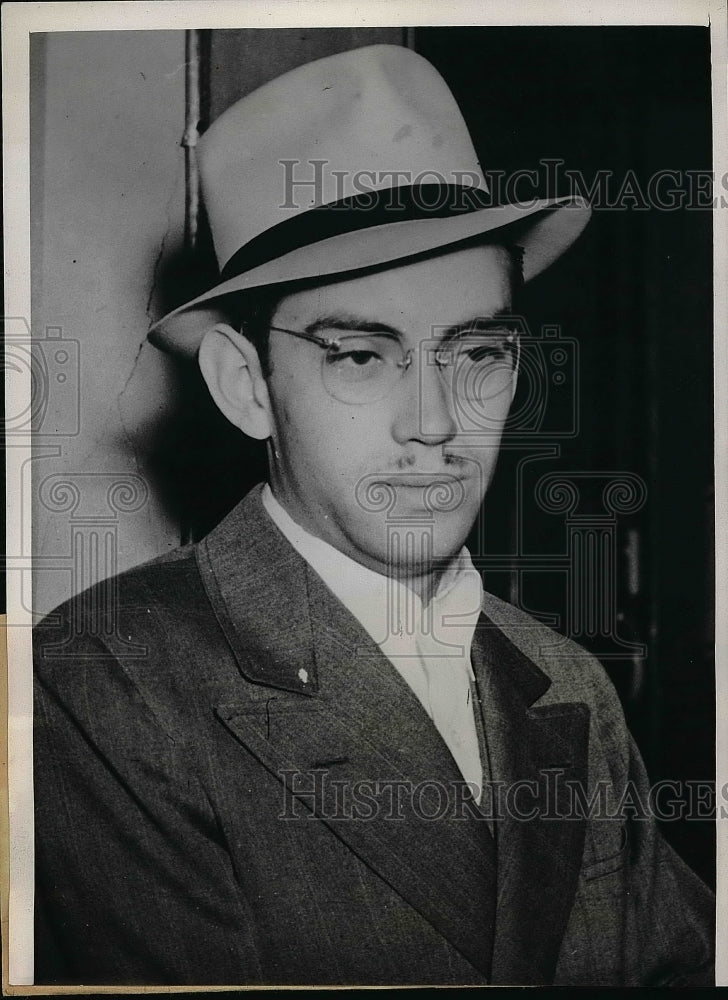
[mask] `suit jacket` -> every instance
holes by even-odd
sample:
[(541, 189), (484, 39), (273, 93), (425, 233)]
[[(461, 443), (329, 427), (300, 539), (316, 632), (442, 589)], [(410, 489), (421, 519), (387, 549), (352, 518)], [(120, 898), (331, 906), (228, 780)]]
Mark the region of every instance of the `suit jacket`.
[(95, 587), (64, 605), (36, 629), (35, 795), (36, 807), (36, 982), (137, 984), (533, 984), (608, 985), (711, 984), (713, 897), (659, 836), (651, 819), (600, 818), (599, 793), (618, 799), (631, 786), (647, 801), (647, 780), (612, 687), (594, 658), (512, 607), (486, 595), (472, 653), (490, 775), (503, 797), (490, 824), (463, 797), (453, 809), (449, 791), (463, 785), (456, 764), (416, 697), (357, 622), (272, 524), (255, 489), (206, 539)]

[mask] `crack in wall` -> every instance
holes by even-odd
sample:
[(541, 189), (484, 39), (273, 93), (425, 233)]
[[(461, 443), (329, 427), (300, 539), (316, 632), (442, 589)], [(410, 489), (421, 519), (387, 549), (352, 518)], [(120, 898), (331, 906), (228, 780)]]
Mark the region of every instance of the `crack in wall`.
[(184, 164), (178, 163), (172, 189), (165, 206), (165, 214), (166, 222), (152, 270), (152, 275), (145, 307), (145, 312), (148, 322), (147, 331), (139, 343), (130, 367), (121, 389), (116, 396), (116, 402), (120, 425), (128, 450), (132, 457), (136, 470), (140, 472), (139, 456), (133, 433), (124, 418), (123, 399), (136, 374), (139, 363), (147, 341), (148, 331), (154, 321), (152, 313), (152, 303), (157, 291), (161, 266), (167, 246), (168, 239), (174, 227), (173, 206), (178, 196), (180, 184), (180, 174)]

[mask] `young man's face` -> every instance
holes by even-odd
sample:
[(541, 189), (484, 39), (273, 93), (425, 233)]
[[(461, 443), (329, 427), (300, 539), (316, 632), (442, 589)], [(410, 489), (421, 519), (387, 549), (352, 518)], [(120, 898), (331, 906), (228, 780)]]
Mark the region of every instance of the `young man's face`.
[[(346, 349), (336, 358), (314, 343), (272, 329), (270, 336), (271, 373), (268, 382), (273, 429), (270, 444), (271, 482), (274, 494), (296, 522), (364, 565), (381, 573), (427, 572), (431, 558), (447, 558), (459, 551), (472, 526), (495, 469), (503, 425), (512, 399), (515, 376), (504, 377), (504, 367), (479, 382), (477, 366), (490, 349), (490, 337), (498, 351), (505, 337), (498, 323), (482, 323), (511, 309), (510, 259), (503, 248), (482, 245), (290, 295), (281, 301), (271, 321), (273, 326), (340, 338)], [(381, 398), (383, 364), (376, 349), (381, 344), (385, 354), (396, 340), (413, 353), (409, 367), (388, 367), (393, 376)], [(437, 340), (453, 349), (478, 320), (478, 341), (455, 378), (451, 352), (432, 353)]]

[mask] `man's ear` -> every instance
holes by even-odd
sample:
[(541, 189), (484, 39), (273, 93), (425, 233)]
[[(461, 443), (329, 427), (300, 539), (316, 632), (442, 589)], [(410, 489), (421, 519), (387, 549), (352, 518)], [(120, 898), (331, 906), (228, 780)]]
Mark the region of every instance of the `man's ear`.
[(203, 338), (199, 351), (198, 359), (202, 374), (215, 403), (228, 420), (250, 437), (262, 440), (271, 437), (270, 402), (257, 351), (248, 339), (228, 325), (220, 323), (208, 330)]

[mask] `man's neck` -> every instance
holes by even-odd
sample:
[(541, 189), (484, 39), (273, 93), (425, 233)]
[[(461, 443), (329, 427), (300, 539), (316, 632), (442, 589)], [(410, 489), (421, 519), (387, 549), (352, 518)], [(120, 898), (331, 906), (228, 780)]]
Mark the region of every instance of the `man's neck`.
[(370, 571), (395, 580), (412, 591), (419, 599), (423, 607), (427, 607), (435, 594), (444, 575), (457, 558), (456, 554), (450, 560), (431, 562), (425, 566), (421, 564), (401, 564), (393, 565), (379, 562), (373, 559), (366, 559), (366, 555), (358, 556), (355, 552), (350, 552), (330, 539), (324, 537), (310, 524), (301, 524), (299, 519), (290, 511), (287, 504), (277, 496), (269, 485), (271, 499), (274, 505), (302, 531), (335, 549), (343, 555)]
[(414, 592), (424, 607), (428, 606), (431, 600), (436, 593), (447, 567), (431, 568), (424, 572), (418, 567), (410, 570), (406, 567), (390, 567), (390, 571), (386, 574)]

